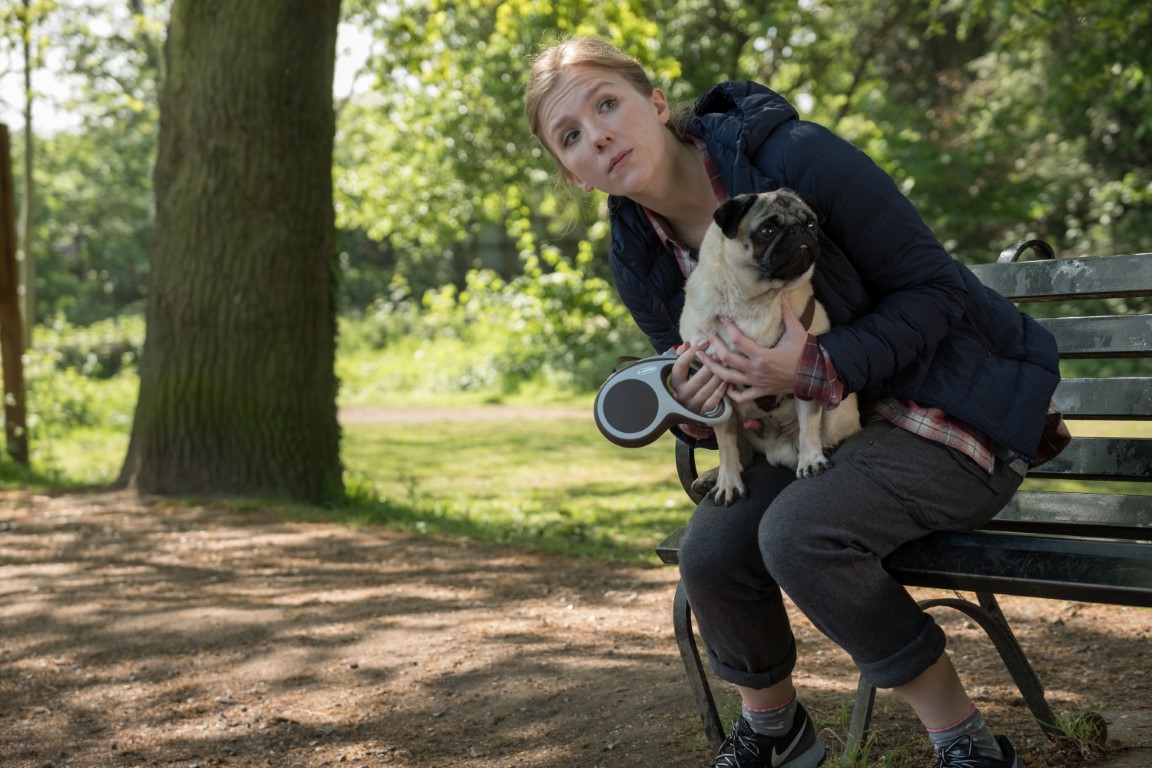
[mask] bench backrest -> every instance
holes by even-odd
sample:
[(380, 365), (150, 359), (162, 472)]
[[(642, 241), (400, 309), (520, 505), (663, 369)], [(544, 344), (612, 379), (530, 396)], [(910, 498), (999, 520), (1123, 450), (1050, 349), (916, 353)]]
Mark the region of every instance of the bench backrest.
[[(1073, 441), (1056, 459), (1031, 471), (1022, 490), (988, 528), (1135, 540), (1152, 540), (1152, 494), (1152, 463), (1152, 426), (1138, 424), (1152, 420), (1152, 253), (1052, 260), (1050, 247), (1040, 241), (1028, 241), (1007, 249), (998, 263), (972, 267), (982, 282), (1019, 304), (1055, 335), (1063, 362), (1063, 379), (1053, 399), (1069, 421)], [(1025, 251), (1034, 250), (1043, 258), (1029, 261), (1015, 260)], [(1110, 436), (1084, 436), (1091, 431)]]

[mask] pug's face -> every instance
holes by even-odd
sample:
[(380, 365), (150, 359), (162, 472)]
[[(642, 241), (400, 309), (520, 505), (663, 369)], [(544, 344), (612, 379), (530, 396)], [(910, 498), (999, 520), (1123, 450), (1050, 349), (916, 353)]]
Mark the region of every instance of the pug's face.
[(721, 205), (714, 214), (714, 220), (723, 234), (720, 257), (726, 262), (726, 267), (745, 275), (749, 280), (768, 281), (775, 287), (781, 287), (804, 276), (814, 264), (819, 252), (816, 216), (799, 196), (789, 190), (779, 190), (768, 193), (740, 195)]

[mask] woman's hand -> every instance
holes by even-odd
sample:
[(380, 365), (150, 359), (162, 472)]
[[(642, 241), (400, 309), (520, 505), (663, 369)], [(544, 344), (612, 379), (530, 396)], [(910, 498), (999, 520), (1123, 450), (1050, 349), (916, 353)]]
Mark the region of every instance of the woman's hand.
[[(697, 350), (691, 342), (686, 342), (677, 349), (677, 360), (673, 365), (669, 382), (674, 398), (688, 410), (698, 414), (708, 413), (718, 408), (727, 389), (727, 384), (705, 368), (692, 369), (693, 364), (698, 362)], [(678, 426), (684, 434), (698, 440), (703, 440), (712, 436), (712, 428), (708, 426), (688, 423), (683, 423)]]
[(718, 379), (727, 385), (728, 396), (735, 402), (748, 402), (767, 395), (791, 394), (794, 388), (800, 361), (808, 334), (792, 308), (789, 297), (786, 293), (780, 301), (785, 331), (775, 347), (764, 347), (747, 336), (728, 318), (720, 318), (732, 346), (727, 345), (715, 332), (709, 332), (708, 339), (697, 351), (696, 358)]
[[(706, 368), (702, 367), (693, 372), (691, 366), (697, 359), (697, 351), (689, 342), (684, 344), (677, 350), (678, 360), (674, 363), (670, 379), (674, 397), (684, 406), (696, 413), (704, 414), (712, 412), (719, 407), (724, 395), (730, 391), (728, 385)], [(712, 436), (713, 430), (711, 426), (689, 423), (682, 423), (677, 425), (682, 433), (697, 440), (706, 440)], [(758, 433), (763, 425), (758, 419), (746, 419), (743, 423), (744, 428)], [(701, 350), (700, 357), (706, 357)]]
[(670, 377), (670, 383), (674, 397), (689, 410), (699, 414), (709, 413), (718, 407), (727, 389), (727, 384), (702, 367), (693, 372), (692, 366), (705, 356), (698, 352), (691, 342), (686, 342), (677, 349), (677, 360), (673, 365)]

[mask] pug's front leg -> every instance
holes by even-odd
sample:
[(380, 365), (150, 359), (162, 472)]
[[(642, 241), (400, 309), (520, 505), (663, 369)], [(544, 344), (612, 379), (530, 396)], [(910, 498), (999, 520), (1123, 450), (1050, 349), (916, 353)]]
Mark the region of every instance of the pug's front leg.
[(741, 476), (743, 467), (741, 459), (741, 449), (738, 428), (738, 417), (734, 416), (726, 421), (716, 426), (714, 430), (719, 451), (719, 463), (715, 485), (712, 491), (712, 498), (718, 505), (730, 505), (738, 499), (746, 498), (747, 492)]
[(821, 425), (824, 410), (816, 402), (797, 399), (796, 404), (799, 429), (798, 440), (798, 461), (796, 473), (797, 478), (810, 478), (820, 475), (832, 465), (830, 460), (824, 455)]

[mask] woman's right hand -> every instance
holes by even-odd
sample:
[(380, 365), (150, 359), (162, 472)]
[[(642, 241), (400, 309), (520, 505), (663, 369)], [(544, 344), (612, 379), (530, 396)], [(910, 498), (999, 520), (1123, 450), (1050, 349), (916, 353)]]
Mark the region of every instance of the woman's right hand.
[[(726, 383), (706, 368), (700, 367), (693, 372), (692, 365), (697, 362), (697, 351), (691, 342), (685, 342), (677, 350), (678, 357), (672, 368), (669, 381), (674, 398), (688, 410), (698, 414), (704, 414), (712, 412), (719, 408), (727, 387)], [(711, 437), (713, 430), (709, 426), (687, 423), (683, 423), (678, 426), (684, 434), (698, 440), (703, 440)]]

